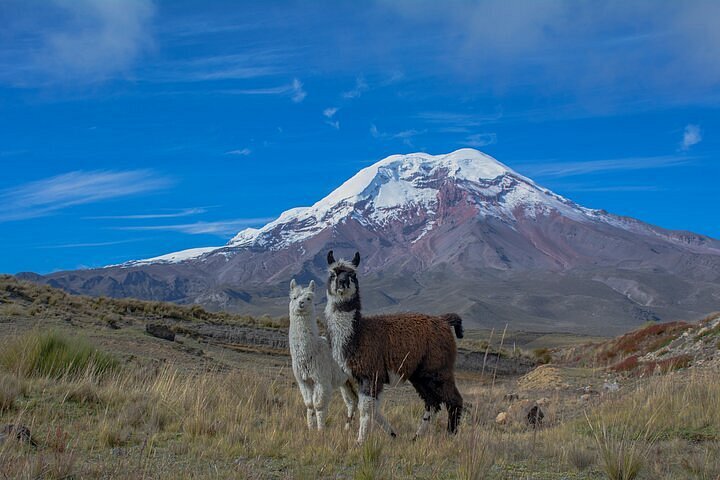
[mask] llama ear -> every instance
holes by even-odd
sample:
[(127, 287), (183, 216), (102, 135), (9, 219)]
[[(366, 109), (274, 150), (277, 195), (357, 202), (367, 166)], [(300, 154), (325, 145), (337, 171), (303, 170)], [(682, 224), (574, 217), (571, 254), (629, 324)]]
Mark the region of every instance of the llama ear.
[(315, 285), (316, 287), (314, 280), (311, 280), (308, 286), (309, 290), (314, 293), (315, 291)]
[(356, 267), (358, 267), (360, 262), (360, 256), (359, 252), (356, 252), (352, 260), (352, 264)]
[(335, 263), (335, 261), (332, 250), (331, 249), (328, 253), (327, 258), (328, 265)]
[(290, 288), (291, 292), (296, 289), (297, 283), (296, 285), (296, 280), (293, 278), (290, 283)]

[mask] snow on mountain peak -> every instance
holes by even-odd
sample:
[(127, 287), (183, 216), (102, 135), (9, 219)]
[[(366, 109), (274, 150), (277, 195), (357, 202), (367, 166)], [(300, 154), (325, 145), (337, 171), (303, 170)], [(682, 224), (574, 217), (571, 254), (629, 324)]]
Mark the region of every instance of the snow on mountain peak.
[[(487, 185), (497, 178), (509, 174), (534, 187), (534, 183), (518, 174), (493, 158), (476, 150), (467, 148), (443, 155), (432, 155), (425, 153), (417, 153), (389, 156), (361, 170), (324, 198), (310, 207), (295, 208), (282, 213), (279, 218), (260, 229), (247, 229), (242, 231), (227, 244), (232, 247), (269, 246), (266, 242), (272, 241), (275, 246), (294, 242), (310, 236), (337, 223), (352, 213), (360, 205), (364, 203), (364, 215), (361, 221), (370, 221), (380, 224), (402, 213), (398, 207), (415, 206), (432, 213), (437, 200), (438, 188), (428, 184), (430, 179), (452, 178), (461, 181)], [(268, 240), (264, 234), (272, 231), (274, 238)]]

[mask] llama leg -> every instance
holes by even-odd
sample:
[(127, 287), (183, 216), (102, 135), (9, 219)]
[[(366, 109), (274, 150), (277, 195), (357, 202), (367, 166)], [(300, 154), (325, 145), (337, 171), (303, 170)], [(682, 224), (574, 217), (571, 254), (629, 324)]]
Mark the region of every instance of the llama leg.
[(317, 383), (316, 382), (313, 394), (313, 404), (314, 402), (318, 430), (324, 429), (326, 418), (327, 408), (332, 391), (331, 386), (325, 384)]
[(445, 385), (446, 394), (445, 401), (448, 411), (448, 424), (447, 429), (450, 434), (456, 434), (461, 417), (463, 408), (463, 399), (456, 387), (453, 379)]
[(425, 409), (414, 438), (412, 439), (415, 440), (426, 432), (437, 413), (439, 412), (442, 401), (435, 391), (430, 380), (422, 377), (412, 378), (411, 382), (419, 395), (425, 404)]
[(435, 417), (439, 410), (439, 408), (426, 406), (426, 408), (424, 412), (415, 435), (414, 440), (423, 435), (424, 435)]
[(313, 403), (313, 389), (312, 384), (302, 380), (299, 380), (298, 383), (303, 399), (306, 410), (306, 419), (309, 430), (315, 427), (315, 411)]
[(359, 401), (360, 423), (357, 443), (362, 444), (366, 440), (368, 435), (373, 413), (374, 398), (369, 395), (360, 392), (359, 397)]
[(356, 411), (358, 406), (358, 396), (350, 380), (349, 380), (340, 387), (341, 393), (345, 404), (347, 409), (347, 416), (345, 425), (345, 429), (348, 430), (350, 427)]
[(373, 409), (373, 413), (375, 420), (382, 429), (389, 435), (394, 438), (397, 436), (387, 419), (385, 418), (380, 409), (381, 401), (380, 394), (376, 399), (374, 399)]

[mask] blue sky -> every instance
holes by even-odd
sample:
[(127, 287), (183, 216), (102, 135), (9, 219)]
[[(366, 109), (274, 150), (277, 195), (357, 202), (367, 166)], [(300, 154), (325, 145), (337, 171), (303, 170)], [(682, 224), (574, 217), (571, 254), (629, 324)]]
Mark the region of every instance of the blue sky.
[(588, 207), (601, 208), (669, 228), (689, 230), (720, 238), (719, 198), (720, 1), (663, 2), (485, 1), (254, 2), (129, 0), (7, 0), (0, 3), (0, 201), (0, 272), (50, 271), (105, 265), (198, 246), (222, 245), (239, 229), (263, 224), (288, 208), (312, 204), (361, 168), (389, 154), (421, 151), (444, 153), (463, 147), (476, 147), (549, 188)]

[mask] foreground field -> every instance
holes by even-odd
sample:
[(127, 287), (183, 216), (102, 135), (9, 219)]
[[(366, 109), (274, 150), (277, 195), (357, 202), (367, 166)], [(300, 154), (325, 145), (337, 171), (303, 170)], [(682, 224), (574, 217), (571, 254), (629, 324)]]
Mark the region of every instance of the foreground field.
[[(686, 369), (643, 377), (617, 377), (621, 387), (615, 391), (601, 389), (608, 376), (604, 369), (550, 364), (523, 376), (497, 376), (492, 372), (458, 372), (459, 387), (469, 405), (458, 437), (449, 437), (444, 433), (445, 414), (440, 415), (429, 436), (411, 442), (423, 406), (407, 385), (390, 389), (384, 401), (385, 410), (400, 436), (392, 441), (377, 430), (363, 447), (355, 445), (356, 421), (351, 432), (343, 430), (342, 404), (337, 393), (331, 405), (330, 423), (324, 433), (306, 430), (304, 409), (286, 357), (272, 352), (215, 345), (180, 335), (172, 342), (145, 335), (143, 322), (122, 317), (119, 325), (109, 326), (105, 320), (93, 319), (91, 308), (82, 321), (52, 314), (53, 310), (35, 305), (41, 313), (28, 316), (25, 303), (12, 304), (6, 298), (0, 310), (0, 478), (363, 478), (558, 479), (717, 479), (720, 475), (720, 385), (716, 369)], [(522, 406), (540, 403), (545, 417), (537, 429), (528, 425)], [(499, 412), (507, 413), (506, 422), (495, 422)]]

